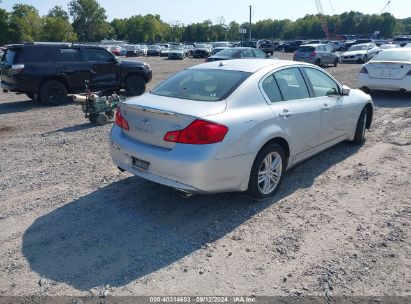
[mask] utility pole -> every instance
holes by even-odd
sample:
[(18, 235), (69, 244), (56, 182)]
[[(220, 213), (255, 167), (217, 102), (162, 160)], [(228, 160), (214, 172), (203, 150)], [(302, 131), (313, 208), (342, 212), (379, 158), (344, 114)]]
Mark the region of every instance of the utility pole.
[(251, 29), (252, 19), (252, 7), (250, 4), (249, 9), (250, 9), (249, 16), (249, 40), (251, 43), (252, 37)]

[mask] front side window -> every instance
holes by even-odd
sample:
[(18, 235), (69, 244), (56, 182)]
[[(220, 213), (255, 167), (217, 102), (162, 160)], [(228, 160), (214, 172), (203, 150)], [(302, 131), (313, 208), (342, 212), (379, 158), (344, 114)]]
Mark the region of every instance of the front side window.
[(292, 100), (308, 98), (310, 97), (309, 92), (302, 75), (298, 68), (288, 68), (277, 72), (274, 75), (275, 79), (279, 87), (284, 100)]
[(252, 50), (250, 49), (245, 49), (247, 50), (243, 50), (242, 53), (242, 58), (246, 58), (255, 57), (255, 56)]
[(250, 73), (238, 71), (217, 70), (207, 69), (187, 69), (175, 75), (156, 86), (150, 93), (157, 95), (182, 99), (187, 99), (199, 101), (213, 102), (222, 100), (228, 97), (243, 81), (249, 77)]
[(85, 52), (87, 56), (90, 61), (105, 62), (113, 62), (114, 58), (114, 56), (110, 53), (107, 51), (103, 49), (99, 49), (87, 48), (86, 47)]
[(316, 69), (310, 68), (304, 68), (304, 70), (313, 88), (315, 96), (317, 97), (326, 96), (338, 95), (339, 93), (339, 86), (336, 84), (334, 80), (324, 73)]
[(263, 51), (256, 49), (254, 51), (256, 57), (259, 58), (267, 58), (267, 54)]

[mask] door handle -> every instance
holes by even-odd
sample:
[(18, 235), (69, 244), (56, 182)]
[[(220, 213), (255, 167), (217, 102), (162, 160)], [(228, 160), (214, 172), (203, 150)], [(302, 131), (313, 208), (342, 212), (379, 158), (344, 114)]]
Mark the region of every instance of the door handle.
[(279, 114), (280, 117), (288, 117), (292, 115), (293, 115), (293, 113), (286, 109), (284, 109), (282, 113)]

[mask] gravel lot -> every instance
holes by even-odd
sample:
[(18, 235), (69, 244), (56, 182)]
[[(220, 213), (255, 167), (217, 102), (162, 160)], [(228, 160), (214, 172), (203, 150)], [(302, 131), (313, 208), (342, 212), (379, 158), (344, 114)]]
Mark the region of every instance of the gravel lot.
[[(107, 139), (110, 126), (96, 127), (85, 119), (79, 107), (72, 104), (50, 108), (20, 95), (0, 93), (0, 295), (125, 295), (328, 295), (411, 295), (411, 204), (410, 193), (411, 159), (411, 95), (375, 92), (373, 97), (376, 107), (373, 129), (367, 135), (367, 142), (360, 148), (343, 143), (303, 163), (288, 172), (277, 195), (269, 201), (257, 203), (238, 193), (183, 198), (173, 190), (118, 171), (111, 162)], [(155, 75), (150, 87), (174, 72), (204, 61), (193, 59), (172, 62), (162, 58), (146, 58)], [(353, 64), (327, 68), (341, 82), (355, 88), (360, 65)], [(289, 54), (274, 54), (281, 58), (290, 58)]]

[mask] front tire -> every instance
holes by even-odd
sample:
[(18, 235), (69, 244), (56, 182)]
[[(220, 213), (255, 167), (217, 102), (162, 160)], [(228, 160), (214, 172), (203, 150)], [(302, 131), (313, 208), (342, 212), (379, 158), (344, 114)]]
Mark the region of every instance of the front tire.
[(368, 57), (366, 54), (363, 58), (363, 63), (366, 63), (368, 61)]
[(66, 101), (67, 97), (67, 89), (65, 85), (61, 82), (56, 80), (49, 80), (42, 85), (40, 91), (40, 95), (41, 101), (50, 105), (57, 106), (62, 104)]
[(127, 77), (126, 82), (126, 91), (127, 95), (132, 96), (137, 96), (142, 95), (145, 91), (146, 87), (146, 83), (144, 79), (141, 76), (137, 75), (131, 75)]
[(352, 142), (353, 144), (360, 145), (364, 143), (365, 141), (366, 124), (367, 120), (367, 110), (365, 107), (362, 111), (358, 120), (355, 132), (354, 138)]
[(334, 67), (337, 67), (338, 65), (338, 61), (339, 61), (337, 57), (334, 61)]
[(248, 191), (249, 195), (256, 199), (264, 199), (273, 196), (277, 191), (281, 182), (285, 168), (285, 157), (284, 151), (280, 145), (272, 143), (266, 146), (258, 153), (251, 170)]

